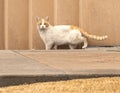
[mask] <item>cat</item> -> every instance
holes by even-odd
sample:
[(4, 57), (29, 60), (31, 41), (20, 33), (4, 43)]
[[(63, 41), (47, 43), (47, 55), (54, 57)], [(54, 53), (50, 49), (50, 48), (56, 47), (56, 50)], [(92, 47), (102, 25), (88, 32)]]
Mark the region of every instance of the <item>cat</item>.
[(70, 49), (74, 49), (76, 48), (78, 44), (83, 43), (85, 44), (81, 47), (84, 48), (86, 48), (88, 45), (87, 39), (86, 37), (97, 40), (103, 40), (109, 37), (107, 35), (103, 36), (98, 36), (90, 34), (86, 32), (82, 29), (76, 26), (70, 25), (60, 25), (52, 26), (49, 22), (49, 17), (47, 17), (44, 19), (42, 18), (41, 20), (38, 16), (37, 19), (37, 29), (40, 35), (40, 36), (45, 44), (45, 49), (48, 50), (50, 50), (54, 45), (54, 47), (56, 50), (58, 45), (68, 44)]

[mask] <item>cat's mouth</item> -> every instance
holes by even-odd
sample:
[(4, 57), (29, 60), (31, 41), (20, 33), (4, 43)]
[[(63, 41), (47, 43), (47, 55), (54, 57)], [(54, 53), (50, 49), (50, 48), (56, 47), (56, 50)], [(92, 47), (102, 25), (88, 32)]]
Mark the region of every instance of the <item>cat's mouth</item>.
[(47, 28), (41, 27), (43, 28), (38, 28), (41, 30), (45, 30)]

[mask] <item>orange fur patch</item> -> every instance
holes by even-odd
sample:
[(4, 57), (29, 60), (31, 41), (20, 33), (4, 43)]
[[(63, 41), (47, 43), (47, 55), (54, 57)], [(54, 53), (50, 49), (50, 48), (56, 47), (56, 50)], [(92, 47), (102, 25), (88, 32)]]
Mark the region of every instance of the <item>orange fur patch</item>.
[(78, 30), (81, 29), (76, 26), (71, 25), (70, 29), (73, 30)]
[[(82, 34), (86, 36), (90, 36), (90, 34), (82, 29), (82, 28), (72, 25), (71, 26), (71, 30), (79, 30)], [(92, 36), (92, 35), (91, 34), (91, 36)], [(95, 35), (94, 34), (94, 36), (95, 36)]]
[(88, 33), (84, 31), (84, 30), (79, 27), (72, 25), (71, 25), (70, 29), (73, 30), (78, 30), (82, 33), (84, 33), (88, 34)]
[(71, 30), (79, 30), (81, 32), (88, 33), (86, 32), (82, 29), (79, 27), (72, 25), (71, 24), (71, 28), (70, 26)]

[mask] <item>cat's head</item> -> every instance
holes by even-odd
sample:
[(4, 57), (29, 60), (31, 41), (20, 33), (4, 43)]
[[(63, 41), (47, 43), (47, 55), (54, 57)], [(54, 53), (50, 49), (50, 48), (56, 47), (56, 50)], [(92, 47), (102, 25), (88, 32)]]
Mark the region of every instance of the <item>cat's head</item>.
[(38, 30), (44, 31), (45, 30), (50, 26), (50, 23), (47, 21), (49, 21), (49, 17), (48, 16), (44, 19), (42, 18), (41, 20), (38, 16), (36, 19), (37, 23), (37, 26)]

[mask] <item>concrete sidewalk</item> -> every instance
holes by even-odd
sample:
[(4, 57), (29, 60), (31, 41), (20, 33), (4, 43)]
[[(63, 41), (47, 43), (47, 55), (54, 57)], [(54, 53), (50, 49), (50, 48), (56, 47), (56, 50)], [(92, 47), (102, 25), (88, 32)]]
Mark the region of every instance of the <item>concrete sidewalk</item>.
[(46, 51), (42, 50), (20, 51), (11, 51), (13, 50), (0, 51), (0, 86), (4, 86), (20, 84), (29, 83), (42, 82), (49, 81), (68, 80), (66, 79), (85, 78), (91, 77), (110, 76), (120, 76), (120, 47), (114, 47), (106, 48), (102, 47), (99, 47), (95, 48), (89, 48), (81, 50), (56, 50)]

